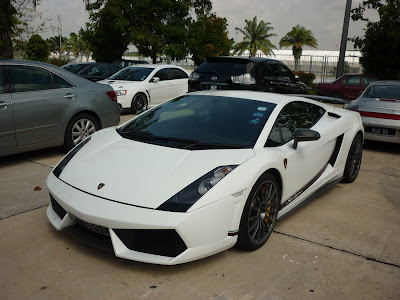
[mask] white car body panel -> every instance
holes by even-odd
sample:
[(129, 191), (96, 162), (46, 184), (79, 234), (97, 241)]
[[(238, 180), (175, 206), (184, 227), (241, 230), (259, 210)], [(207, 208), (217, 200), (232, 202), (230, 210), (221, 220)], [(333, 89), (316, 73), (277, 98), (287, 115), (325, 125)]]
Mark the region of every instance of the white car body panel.
[[(51, 204), (47, 212), (48, 218), (56, 229), (60, 230), (77, 223), (74, 216), (87, 222), (108, 228), (116, 256), (139, 261), (168, 265), (182, 263), (205, 257), (227, 249), (235, 245), (244, 206), (255, 183), (264, 172), (273, 170), (279, 177), (282, 186), (281, 207), (278, 218), (283, 216), (302, 203), (321, 188), (342, 178), (350, 146), (356, 134), (363, 131), (361, 120), (357, 113), (314, 102), (306, 99), (266, 93), (247, 92), (205, 92), (200, 94), (208, 94), (248, 98), (277, 104), (252, 149), (188, 150), (172, 148), (124, 139), (112, 128), (95, 133), (88, 144), (81, 149), (66, 166), (58, 178), (51, 172), (47, 180), (50, 193), (67, 214), (61, 219)], [(312, 129), (318, 131), (322, 137), (317, 141), (299, 142), (297, 150), (293, 149), (293, 140), (279, 147), (263, 147), (280, 109), (294, 99), (319, 105), (327, 111)], [(128, 249), (113, 229), (174, 229), (188, 248), (176, 257), (169, 257), (140, 252)], [(156, 208), (190, 184), (217, 167), (237, 164), (237, 167), (197, 201), (184, 213), (157, 210)], [(338, 151), (334, 164), (330, 162), (335, 151)], [(338, 150), (337, 141), (341, 135), (342, 141)], [(104, 188), (98, 189), (99, 182), (105, 184)]]

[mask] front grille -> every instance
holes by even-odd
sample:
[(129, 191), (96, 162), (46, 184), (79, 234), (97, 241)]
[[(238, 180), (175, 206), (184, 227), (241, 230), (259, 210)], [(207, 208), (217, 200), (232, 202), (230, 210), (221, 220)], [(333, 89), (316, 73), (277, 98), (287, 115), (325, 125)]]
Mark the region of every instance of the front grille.
[(134, 229), (114, 229), (114, 231), (127, 248), (139, 252), (170, 257), (176, 257), (187, 249), (187, 247), (184, 242), (176, 231), (172, 229), (160, 230)]
[(108, 228), (103, 226), (98, 225), (87, 222), (76, 217), (74, 217), (80, 226), (89, 230), (96, 233), (109, 236), (110, 235), (109, 232)]
[(59, 204), (50, 193), (50, 198), (52, 207), (53, 209), (60, 218), (63, 219), (66, 213), (67, 213)]

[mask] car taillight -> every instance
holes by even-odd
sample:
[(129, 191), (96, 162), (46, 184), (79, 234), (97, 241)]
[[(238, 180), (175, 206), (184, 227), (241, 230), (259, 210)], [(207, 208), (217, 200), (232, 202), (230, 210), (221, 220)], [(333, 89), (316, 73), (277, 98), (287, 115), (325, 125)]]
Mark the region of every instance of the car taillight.
[(115, 91), (108, 91), (107, 94), (112, 101), (117, 101), (117, 95)]

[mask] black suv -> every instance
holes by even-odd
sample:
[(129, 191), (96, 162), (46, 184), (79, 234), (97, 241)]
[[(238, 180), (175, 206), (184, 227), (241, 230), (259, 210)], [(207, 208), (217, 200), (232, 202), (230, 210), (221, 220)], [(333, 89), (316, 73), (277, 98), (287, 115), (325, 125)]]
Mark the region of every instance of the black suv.
[(264, 58), (226, 57), (213, 57), (209, 58), (195, 70), (191, 74), (189, 78), (189, 91), (210, 90), (253, 90), (286, 94), (308, 94), (307, 88), (305, 84), (299, 81), (299, 77), (294, 75), (286, 65), (277, 60)]

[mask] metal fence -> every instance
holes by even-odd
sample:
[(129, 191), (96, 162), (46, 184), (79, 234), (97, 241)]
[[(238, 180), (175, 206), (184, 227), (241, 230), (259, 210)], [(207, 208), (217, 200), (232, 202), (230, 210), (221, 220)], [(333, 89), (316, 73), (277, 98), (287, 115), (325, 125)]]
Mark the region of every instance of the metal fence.
[[(338, 56), (308, 55), (302, 55), (299, 64), (299, 71), (315, 73), (316, 77), (313, 83), (323, 82), (325, 81), (330, 82), (336, 80), (336, 75), (337, 65), (339, 58)], [(361, 67), (359, 63), (359, 56), (345, 56), (345, 62), (344, 73), (361, 73)], [(287, 65), (290, 69), (295, 70), (295, 64), (293, 55), (277, 54), (276, 56), (267, 56), (281, 61)]]

